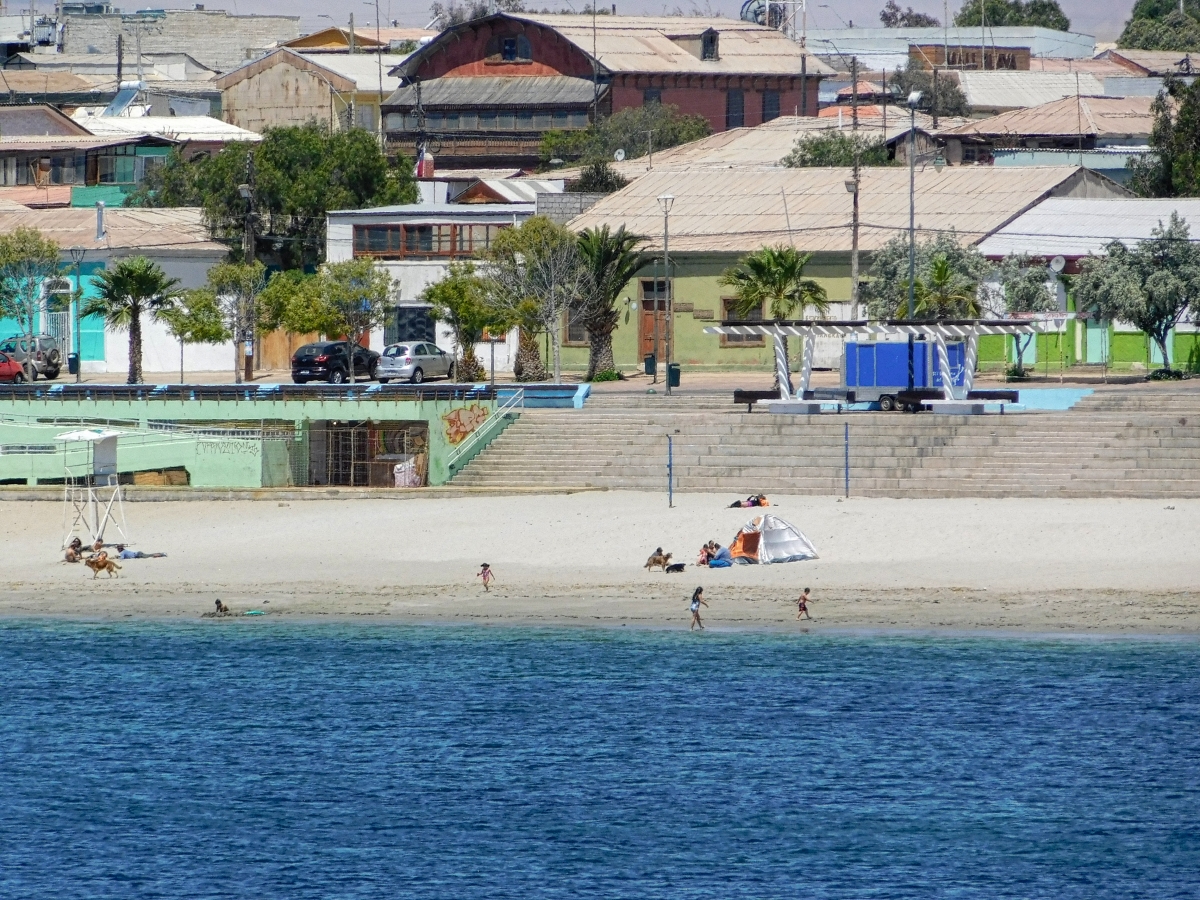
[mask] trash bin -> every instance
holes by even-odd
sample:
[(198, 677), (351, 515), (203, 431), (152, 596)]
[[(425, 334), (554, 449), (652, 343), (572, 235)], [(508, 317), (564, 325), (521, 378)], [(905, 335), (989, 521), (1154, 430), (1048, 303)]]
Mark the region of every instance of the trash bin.
[(669, 363), (667, 368), (668, 370), (668, 387), (680, 387), (680, 365), (677, 363)]
[(644, 358), (645, 375), (654, 376), (656, 375), (656, 358), (654, 354), (647, 354)]
[(79, 358), (77, 353), (72, 352), (67, 354), (68, 370), (69, 374), (74, 375), (79, 373)]

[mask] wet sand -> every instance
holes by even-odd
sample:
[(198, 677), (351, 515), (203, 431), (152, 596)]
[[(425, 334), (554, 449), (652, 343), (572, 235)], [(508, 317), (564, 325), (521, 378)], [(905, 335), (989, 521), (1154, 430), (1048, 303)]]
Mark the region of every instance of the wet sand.
[[(683, 494), (669, 510), (665, 495), (594, 492), (545, 496), (440, 498), (409, 500), (212, 501), (126, 504), (128, 532), (134, 549), (167, 552), (168, 559), (123, 560), (119, 579), (95, 578), (83, 566), (60, 564), (64, 509), (56, 501), (0, 503), (0, 617), (199, 619), (219, 598), (240, 615), (251, 609), (268, 612), (262, 619), (674, 627), (688, 627), (687, 597), (702, 584), (711, 608), (701, 611), (710, 628), (941, 631), (1100, 634), (1200, 635), (1200, 598), (1196, 561), (1200, 553), (1200, 501), (974, 499), (910, 500), (777, 497), (771, 511), (801, 528), (822, 554), (818, 561), (710, 571), (693, 567), (699, 545), (712, 538), (725, 545), (755, 512), (727, 508), (731, 495)], [(646, 571), (645, 559), (659, 545), (689, 566), (681, 576)], [(796, 622), (795, 598), (803, 586), (812, 587), (814, 621)], [(491, 563), (498, 581), (487, 595), (475, 574), (484, 561)]]

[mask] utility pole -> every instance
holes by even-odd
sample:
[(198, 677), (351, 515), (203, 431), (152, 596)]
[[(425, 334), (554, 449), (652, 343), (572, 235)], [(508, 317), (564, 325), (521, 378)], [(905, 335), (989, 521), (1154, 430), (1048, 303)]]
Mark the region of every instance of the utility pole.
[(859, 316), (859, 216), (860, 170), (861, 156), (858, 129), (859, 122), (858, 111), (858, 65), (856, 56), (851, 58), (852, 94), (853, 185), (852, 200), (852, 243), (851, 266), (851, 320), (858, 320)]
[(664, 323), (666, 355), (666, 394), (671, 396), (671, 370), (673, 327), (673, 294), (669, 264), (669, 216), (674, 200), (673, 195), (665, 194), (656, 198), (664, 214), (664, 229), (663, 233), (664, 243), (663, 263), (666, 292), (666, 314)]
[[(255, 243), (253, 216), (254, 212), (254, 160), (253, 151), (248, 151), (245, 172), (246, 182), (239, 186), (239, 193), (247, 202), (244, 229), (244, 263), (249, 266), (253, 266), (255, 261)], [(249, 382), (253, 380), (253, 329), (247, 326), (248, 310), (239, 308), (237, 312), (237, 331), (236, 340), (241, 344), (244, 357), (244, 374), (235, 369), (235, 375), (239, 375), (238, 384), (243, 381)]]
[(377, 45), (376, 50), (379, 87), (378, 99), (379, 99), (377, 114), (378, 114), (379, 139), (381, 148), (385, 148), (385, 137), (383, 113), (384, 95), (382, 60), (383, 50), (380, 27), (380, 13), (379, 0), (375, 0), (376, 24), (376, 33)]
[(117, 62), (116, 71), (117, 89), (119, 92), (123, 76), (123, 34), (118, 33), (116, 40), (116, 50)]
[[(910, 323), (915, 315), (915, 110), (921, 99), (921, 93), (913, 91), (907, 99), (910, 110), (910, 125), (908, 155), (909, 159), (910, 189), (909, 258), (907, 317)], [(908, 390), (913, 391), (915, 378), (914, 367), (914, 335), (908, 334)]]
[(352, 11), (349, 15), (348, 51), (350, 55), (356, 53), (356, 39), (354, 21), (354, 15)]

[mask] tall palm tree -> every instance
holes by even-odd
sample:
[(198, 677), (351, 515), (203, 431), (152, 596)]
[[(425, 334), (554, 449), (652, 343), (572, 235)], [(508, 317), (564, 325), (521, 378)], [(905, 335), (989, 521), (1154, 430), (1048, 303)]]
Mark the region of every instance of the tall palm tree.
[(812, 255), (798, 252), (794, 247), (780, 246), (762, 248), (741, 259), (737, 265), (725, 271), (719, 279), (720, 284), (733, 289), (735, 302), (734, 311), (743, 319), (766, 307), (767, 317), (776, 321), (804, 317), (810, 307), (818, 316), (827, 315), (829, 302), (825, 288), (813, 279), (804, 277), (804, 270)]
[(619, 322), (618, 298), (621, 292), (648, 260), (646, 255), (636, 249), (645, 239), (627, 231), (622, 224), (614, 233), (605, 226), (584, 230), (579, 237), (579, 250), (589, 274), (590, 290), (580, 313), (580, 321), (587, 330), (589, 343), (589, 360), (586, 380), (591, 381), (598, 373), (616, 371), (616, 366), (612, 348), (612, 335)]
[(94, 280), (99, 293), (86, 303), (80, 315), (101, 315), (110, 328), (129, 331), (129, 361), (128, 384), (137, 384), (142, 382), (142, 314), (148, 314), (152, 320), (157, 320), (160, 313), (167, 309), (180, 292), (178, 279), (169, 278), (158, 265), (146, 258), (140, 256), (120, 261), (115, 267), (101, 271)]

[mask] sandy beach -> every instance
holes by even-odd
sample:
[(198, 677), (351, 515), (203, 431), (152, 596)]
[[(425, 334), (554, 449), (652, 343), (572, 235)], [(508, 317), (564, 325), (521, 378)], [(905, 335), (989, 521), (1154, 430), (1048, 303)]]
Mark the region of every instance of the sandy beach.
[[(714, 629), (747, 628), (872, 629), (1101, 634), (1200, 634), (1200, 592), (1196, 585), (1196, 549), (1200, 544), (1200, 501), (971, 499), (913, 500), (777, 497), (772, 511), (804, 530), (822, 557), (808, 562), (714, 570), (693, 567), (698, 547), (710, 538), (727, 545), (753, 511), (726, 508), (732, 497), (685, 493), (670, 510), (664, 495), (591, 491), (571, 495), (368, 500), (144, 502), (126, 504), (128, 530), (135, 549), (167, 552), (167, 559), (123, 560), (119, 579), (95, 578), (83, 566), (60, 563), (64, 508), (55, 502), (4, 502), (0, 536), (4, 549), (0, 617), (199, 619), (219, 598), (239, 613), (258, 608), (275, 618), (687, 627), (686, 598), (697, 584), (706, 588), (705, 624)], [(659, 545), (689, 566), (681, 576), (646, 572), (644, 560)], [(794, 599), (803, 586), (812, 587), (814, 622), (796, 623)], [(485, 595), (475, 572), (486, 560), (499, 580)]]

